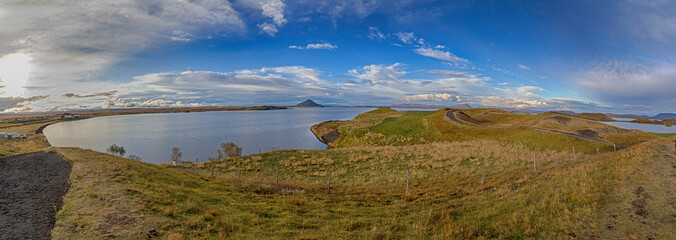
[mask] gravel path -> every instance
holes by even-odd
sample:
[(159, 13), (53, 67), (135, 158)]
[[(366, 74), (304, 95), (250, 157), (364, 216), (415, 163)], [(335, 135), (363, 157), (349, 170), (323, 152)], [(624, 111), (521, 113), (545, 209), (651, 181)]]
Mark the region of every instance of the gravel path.
[(69, 176), (71, 169), (71, 165), (56, 154), (43, 152), (34, 152), (7, 157), (0, 159), (0, 239), (50, 239), (50, 234), (55, 222), (55, 213), (61, 209), (63, 198), (69, 188)]

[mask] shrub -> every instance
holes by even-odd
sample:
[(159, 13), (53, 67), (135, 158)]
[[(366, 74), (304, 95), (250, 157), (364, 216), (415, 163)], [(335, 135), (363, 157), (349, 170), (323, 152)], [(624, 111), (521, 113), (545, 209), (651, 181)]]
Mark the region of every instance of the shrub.
[(173, 149), (172, 147), (171, 161), (173, 165), (174, 165), (182, 163), (182, 153), (178, 147), (174, 147)]
[(107, 153), (108, 152), (112, 154), (116, 154), (120, 156), (123, 156), (126, 152), (126, 151), (123, 146), (119, 146), (115, 144), (113, 144), (107, 149)]
[(218, 150), (218, 159), (220, 160), (225, 159), (225, 155), (229, 158), (241, 156), (242, 150), (242, 148), (236, 145), (236, 144), (232, 142), (228, 142), (226, 143), (221, 143), (221, 149)]

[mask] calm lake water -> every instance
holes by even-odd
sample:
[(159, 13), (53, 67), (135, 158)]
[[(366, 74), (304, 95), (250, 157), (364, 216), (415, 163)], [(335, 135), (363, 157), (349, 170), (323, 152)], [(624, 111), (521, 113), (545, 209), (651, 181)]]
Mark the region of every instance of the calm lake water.
[(373, 108), (365, 108), (328, 107), (330, 108), (298, 108), (282, 110), (202, 112), (130, 115), (101, 117), (69, 122), (63, 122), (49, 126), (43, 131), (51, 145), (61, 147), (78, 147), (103, 152), (112, 144), (123, 145), (129, 155), (135, 155), (141, 157), (143, 161), (153, 163), (169, 163), (172, 147), (180, 147), (185, 161), (207, 161), (210, 157), (215, 158), (221, 142), (234, 142), (242, 148), (245, 155), (277, 149), (322, 149), (326, 146), (317, 140), (310, 130), (311, 125), (330, 120), (348, 120)]
[(647, 132), (660, 133), (676, 133), (676, 127), (666, 127), (665, 125), (649, 124), (636, 123), (628, 122), (603, 122), (603, 123), (614, 126), (627, 129), (636, 129)]

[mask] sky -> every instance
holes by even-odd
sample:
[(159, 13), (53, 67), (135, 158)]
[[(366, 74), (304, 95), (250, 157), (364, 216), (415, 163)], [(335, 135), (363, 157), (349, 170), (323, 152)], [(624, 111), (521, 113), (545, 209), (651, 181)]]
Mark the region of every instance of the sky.
[(676, 111), (676, 2), (667, 0), (565, 1), (500, 1), (478, 0), (441, 1), (425, 0), (296, 0), (88, 0), (0, 0), (0, 112), (68, 111), (78, 109), (215, 106), (292, 105), (310, 98), (324, 105), (365, 105), (414, 104), (453, 105), (466, 103), (476, 107), (522, 108), (584, 112), (605, 112), (651, 114)]

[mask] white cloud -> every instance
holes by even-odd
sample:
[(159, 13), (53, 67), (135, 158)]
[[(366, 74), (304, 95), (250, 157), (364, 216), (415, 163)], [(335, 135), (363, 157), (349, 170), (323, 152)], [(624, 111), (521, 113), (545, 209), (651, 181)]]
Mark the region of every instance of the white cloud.
[(399, 32), (394, 35), (397, 36), (401, 42), (408, 44), (410, 44), (417, 40), (414, 33), (410, 32), (404, 33), (406, 32)]
[(280, 26), (281, 26), (287, 23), (287, 20), (285, 19), (284, 12), (285, 5), (283, 1), (281, 0), (273, 0), (266, 2), (261, 5), (262, 13), (264, 16), (272, 18), (275, 25)]
[(262, 23), (257, 25), (261, 30), (263, 32), (269, 35), (274, 37), (277, 32), (279, 31), (278, 28), (284, 25), (288, 22), (285, 18), (284, 13), (285, 3), (281, 0), (271, 0), (265, 1), (260, 3), (260, 7), (263, 16), (271, 18), (274, 21), (271, 23)]
[(338, 48), (338, 46), (330, 43), (310, 43), (312, 44), (308, 44), (304, 47), (302, 46), (292, 45), (287, 48), (294, 49), (327, 49), (329, 50)]
[(421, 94), (405, 96), (401, 99), (408, 101), (432, 101), (447, 102), (451, 102), (455, 100), (456, 98), (459, 102), (461, 98), (457, 95), (455, 99), (451, 94), (445, 93), (437, 93), (435, 94)]
[(533, 86), (519, 86), (521, 87), (499, 89), (513, 96), (524, 97), (536, 97), (538, 92), (545, 92), (545, 90), (539, 87)]
[(466, 72), (460, 72), (448, 70), (429, 70), (428, 73), (439, 76), (452, 78), (465, 77), (466, 77), (472, 74), (470, 74)]
[(480, 104), (487, 106), (491, 106), (503, 108), (545, 108), (550, 107), (549, 103), (545, 101), (541, 100), (509, 97), (501, 96), (484, 96), (482, 97), (478, 97)]
[(636, 38), (654, 40), (661, 43), (672, 43), (676, 38), (676, 20), (673, 16), (673, 12), (676, 7), (676, 2), (666, 0), (646, 1), (628, 0), (626, 1), (618, 1), (619, 5), (615, 8), (620, 11), (615, 16), (619, 19), (616, 19), (620, 26), (616, 29), (626, 31)]
[(456, 64), (456, 65), (461, 64), (465, 64), (469, 63), (469, 61), (465, 59), (458, 57), (450, 52), (426, 47), (420, 47), (422, 48), (417, 48), (413, 51), (420, 55), (433, 58), (440, 60), (447, 61)]
[(518, 64), (518, 66), (520, 69), (529, 71), (532, 69), (530, 68), (529, 67), (522, 64)]
[(265, 33), (269, 35), (274, 37), (279, 30), (278, 30), (276, 25), (268, 23), (262, 23), (257, 25), (260, 28), (261, 32), (261, 33)]
[(308, 44), (306, 47), (306, 49), (336, 49), (337, 47), (338, 46), (328, 43), (318, 43), (314, 44)]
[(581, 74), (575, 82), (587, 93), (591, 96), (604, 102), (622, 105), (649, 105), (669, 108), (676, 105), (676, 95), (673, 93), (676, 88), (676, 62), (668, 62), (653, 64), (642, 64), (620, 61), (612, 61), (600, 65), (589, 70)]
[(368, 37), (372, 40), (383, 40), (387, 38), (387, 36), (383, 34), (383, 33), (378, 30), (378, 28), (374, 27), (369, 27), (369, 33)]
[(403, 64), (397, 63), (390, 65), (370, 65), (364, 66), (361, 70), (357, 69), (353, 69), (349, 71), (350, 74), (358, 78), (362, 84), (373, 85), (386, 85), (392, 83), (400, 82), (402, 76), (406, 74), (406, 72), (398, 69)]
[(60, 94), (74, 88), (92, 91), (104, 91), (112, 84), (92, 81), (100, 74), (121, 61), (147, 49), (158, 48), (173, 41), (190, 41), (212, 35), (222, 35), (239, 34), (245, 29), (245, 25), (239, 17), (239, 13), (232, 8), (229, 2), (213, 0), (179, 1), (106, 1), (102, 0), (82, 1), (55, 0), (49, 1), (27, 0), (9, 0), (2, 3), (3, 13), (0, 17), (0, 54), (4, 54), (20, 52), (30, 57), (31, 69), (24, 96)]

